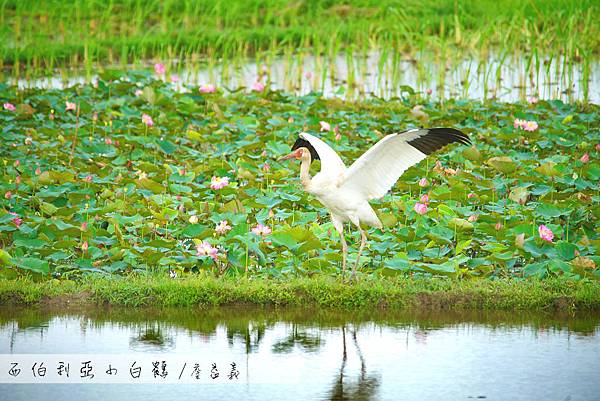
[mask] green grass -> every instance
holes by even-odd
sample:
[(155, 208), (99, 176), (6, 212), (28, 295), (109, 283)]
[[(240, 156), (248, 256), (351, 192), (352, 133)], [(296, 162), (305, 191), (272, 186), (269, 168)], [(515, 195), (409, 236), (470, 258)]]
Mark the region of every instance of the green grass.
[(351, 284), (327, 277), (299, 278), (280, 280), (237, 278), (216, 278), (203, 275), (174, 280), (160, 276), (131, 275), (126, 277), (99, 277), (89, 276), (77, 281), (62, 281), (54, 280), (37, 282), (28, 279), (0, 280), (0, 304), (20, 305), (65, 303), (104, 304), (137, 307), (145, 306), (166, 307), (218, 306), (243, 304), (357, 309), (372, 308), (468, 309), (503, 310), (600, 310), (600, 283), (585, 281), (571, 281), (557, 278), (544, 280), (473, 280), (459, 281), (444, 279), (415, 279), (404, 277), (385, 279), (367, 279)]
[(269, 55), (305, 49), (312, 53), (332, 56), (347, 47), (360, 54), (375, 48), (414, 54), (426, 50), (442, 56), (444, 60), (475, 53), (486, 56), (490, 51), (516, 53), (534, 61), (538, 55), (567, 56), (568, 62), (588, 59), (599, 52), (600, 30), (595, 18), (600, 12), (600, 4), (594, 0), (531, 0), (526, 2), (515, 0), (477, 0), (459, 1), (451, 0), (401, 1), (353, 0), (340, 5), (332, 1), (298, 1), (270, 0), (250, 2), (244, 0), (178, 1), (110, 1), (78, 0), (71, 2), (60, 1), (8, 0), (0, 4), (0, 58), (13, 74), (21, 76), (66, 66), (90, 67), (94, 64), (141, 62), (148, 59), (167, 60), (179, 58), (187, 68), (199, 64), (201, 59), (229, 61), (257, 53), (261, 59)]

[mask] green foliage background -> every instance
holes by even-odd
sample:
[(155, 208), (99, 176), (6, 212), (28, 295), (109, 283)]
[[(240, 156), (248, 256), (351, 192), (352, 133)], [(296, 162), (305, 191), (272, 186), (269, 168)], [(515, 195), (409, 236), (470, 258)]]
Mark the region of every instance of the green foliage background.
[[(536, 105), (453, 101), (437, 103), (410, 95), (403, 99), (350, 103), (323, 98), (317, 93), (297, 97), (280, 92), (255, 93), (243, 89), (233, 94), (200, 94), (195, 86), (185, 94), (143, 72), (132, 72), (124, 78), (108, 71), (96, 87), (90, 84), (63, 90), (17, 90), (0, 84), (0, 97), (17, 105), (16, 112), (1, 110), (0, 222), (1, 274), (7, 277), (24, 274), (65, 277), (91, 272), (108, 274), (132, 271), (187, 274), (205, 270), (215, 274), (281, 277), (292, 275), (339, 275), (341, 262), (340, 245), (324, 208), (299, 187), (297, 165), (276, 162), (276, 158), (288, 152), (300, 131), (317, 132), (321, 120), (338, 126), (343, 138), (336, 142), (333, 131), (318, 134), (338, 151), (348, 165), (386, 133), (402, 131), (423, 124), (411, 110), (416, 103), (423, 103), (429, 126), (453, 126), (469, 134), (475, 147), (449, 146), (406, 172), (389, 195), (374, 204), (387, 228), (372, 231), (361, 272), (378, 276), (410, 275), (466, 277), (561, 276), (598, 279), (599, 153), (595, 147), (600, 141), (600, 109), (596, 106), (541, 101)], [(218, 261), (196, 255), (195, 244), (205, 240), (221, 249)], [(540, 129), (532, 133), (513, 128), (515, 117), (538, 121)], [(430, 197), (429, 212), (422, 217), (412, 207), (425, 192)], [(231, 185), (221, 190), (209, 189), (211, 176), (229, 176)], [(261, 238), (249, 231), (257, 222), (271, 226), (274, 234)], [(539, 239), (538, 225), (546, 224), (556, 234), (552, 244)], [(226, 219), (234, 229), (224, 235), (215, 234), (215, 224)], [(155, 125), (148, 128), (141, 122), (143, 112), (153, 117)], [(80, 111), (66, 111), (65, 101), (76, 102)], [(416, 184), (424, 176), (430, 183), (423, 189)], [(188, 221), (193, 214), (200, 219), (195, 225)], [(355, 253), (356, 237), (348, 238)], [(590, 162), (579, 161), (588, 152)], [(90, 249), (81, 249), (86, 240)]]

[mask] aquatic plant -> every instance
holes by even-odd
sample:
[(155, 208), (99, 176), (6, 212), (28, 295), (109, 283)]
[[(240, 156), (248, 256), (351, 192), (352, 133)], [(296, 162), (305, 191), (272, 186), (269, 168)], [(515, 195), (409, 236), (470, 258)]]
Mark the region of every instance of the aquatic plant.
[[(169, 83), (155, 79), (150, 71), (131, 71), (125, 76), (107, 71), (97, 85), (85, 84), (62, 90), (19, 89), (5, 85), (0, 86), (0, 101), (16, 105), (14, 110), (0, 110), (0, 123), (4, 145), (0, 150), (0, 214), (1, 276), (29, 275), (68, 277), (91, 273), (111, 274), (134, 271), (163, 273), (175, 272), (178, 277), (205, 271), (214, 274), (283, 277), (291, 275), (339, 275), (341, 256), (336, 235), (322, 208), (300, 189), (296, 172), (276, 159), (288, 152), (298, 133), (306, 129), (328, 142), (347, 160), (353, 160), (383, 135), (422, 125), (421, 117), (410, 112), (420, 103), (430, 126), (454, 126), (469, 134), (475, 146), (440, 154), (435, 162), (426, 160), (406, 172), (392, 192), (375, 205), (386, 230), (370, 230), (370, 243), (360, 270), (363, 275), (389, 276), (514, 277), (558, 275), (581, 279), (598, 277), (598, 216), (600, 113), (598, 106), (540, 100), (537, 104), (423, 100), (416, 94), (392, 102), (378, 99), (353, 103), (324, 98), (317, 92), (302, 97), (265, 88), (264, 92), (202, 93), (193, 85), (180, 92)], [(535, 131), (515, 130), (514, 119), (541, 122)], [(334, 130), (320, 132), (320, 120), (339, 127), (340, 139)], [(553, 233), (552, 243), (539, 236), (540, 224)], [(65, 98), (77, 105), (77, 111), (66, 111)], [(141, 115), (154, 116), (151, 128), (141, 120)], [(219, 178), (218, 189), (211, 188), (212, 177)], [(230, 230), (215, 229), (225, 221)], [(418, 185), (426, 177), (427, 186)]]

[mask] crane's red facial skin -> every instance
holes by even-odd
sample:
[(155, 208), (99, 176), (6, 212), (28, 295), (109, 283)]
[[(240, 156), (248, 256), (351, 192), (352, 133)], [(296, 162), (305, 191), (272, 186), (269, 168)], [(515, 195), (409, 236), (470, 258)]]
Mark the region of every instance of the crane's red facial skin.
[(284, 156), (279, 159), (280, 161), (285, 160), (291, 159), (293, 158), (297, 159), (301, 159), (303, 152), (302, 148), (300, 148)]

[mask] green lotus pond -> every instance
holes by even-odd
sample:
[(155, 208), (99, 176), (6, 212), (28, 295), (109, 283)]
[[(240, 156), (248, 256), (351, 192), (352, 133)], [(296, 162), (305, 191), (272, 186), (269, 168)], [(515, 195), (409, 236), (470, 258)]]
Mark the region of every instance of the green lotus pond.
[[(451, 101), (439, 103), (412, 95), (387, 101), (375, 99), (357, 104), (323, 98), (318, 92), (296, 97), (279, 91), (243, 89), (233, 93), (203, 93), (191, 85), (183, 94), (171, 84), (154, 79), (150, 72), (130, 72), (125, 76), (109, 71), (97, 85), (79, 85), (65, 90), (16, 90), (13, 86), (0, 85), (0, 97), (15, 107), (0, 111), (3, 141), (0, 187), (0, 241), (2, 245), (2, 276), (30, 274), (64, 279), (88, 273), (117, 274), (134, 271), (182, 276), (206, 270), (215, 274), (278, 277), (290, 275), (339, 275), (341, 268), (340, 245), (324, 208), (300, 189), (297, 165), (277, 162), (278, 157), (288, 152), (300, 131), (312, 132), (327, 141), (349, 164), (385, 134), (423, 126), (454, 126), (471, 136), (473, 147), (449, 146), (408, 170), (386, 197), (374, 203), (386, 229), (369, 231), (369, 244), (359, 272), (383, 277), (388, 275), (512, 277), (560, 275), (577, 279), (598, 277), (598, 216), (600, 109), (594, 105), (565, 104), (560, 101), (508, 104), (491, 102)], [(413, 206), (427, 196), (427, 212), (420, 216)], [(358, 236), (347, 232), (351, 251), (356, 252)], [(323, 122), (330, 124), (330, 131), (320, 131)], [(521, 121), (537, 124), (528, 129)]]

